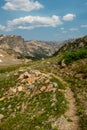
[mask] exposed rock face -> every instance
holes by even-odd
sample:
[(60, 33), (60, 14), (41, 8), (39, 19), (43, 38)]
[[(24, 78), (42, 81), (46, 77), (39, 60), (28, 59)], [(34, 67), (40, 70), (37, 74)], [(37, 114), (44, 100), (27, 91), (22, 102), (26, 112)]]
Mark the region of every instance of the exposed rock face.
[(65, 42), (60, 44), (56, 42), (48, 42), (32, 40), (30, 41), (24, 41), (24, 39), (20, 36), (10, 35), (6, 36), (4, 35), (0, 35), (0, 65), (6, 64), (5, 65), (13, 64), (17, 64), (21, 62), (21, 59), (38, 59), (42, 58), (43, 59), (49, 57), (54, 56), (58, 54), (60, 51), (60, 53), (65, 51), (67, 50), (71, 50), (79, 48), (86, 46), (87, 46), (87, 36), (69, 41)]
[(61, 44), (61, 46), (55, 54), (54, 52), (54, 55), (58, 55), (58, 54), (66, 51), (78, 49), (83, 47), (87, 46), (87, 36), (83, 37), (71, 40), (67, 41), (65, 41), (65, 42)]
[(29, 58), (27, 59), (32, 58), (44, 58), (52, 56), (55, 52), (55, 51), (59, 50), (57, 48), (58, 44), (52, 43), (50, 44), (46, 42), (43, 42), (34, 40), (28, 41), (24, 41), (24, 40), (21, 36), (9, 35), (8, 36), (0, 35), (0, 50), (2, 50), (6, 52), (7, 54), (11, 55), (16, 58)]

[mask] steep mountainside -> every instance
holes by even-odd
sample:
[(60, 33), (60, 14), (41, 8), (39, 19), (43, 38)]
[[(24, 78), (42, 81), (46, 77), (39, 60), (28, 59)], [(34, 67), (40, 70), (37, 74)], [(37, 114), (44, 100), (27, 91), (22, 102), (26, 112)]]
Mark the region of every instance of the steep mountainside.
[(59, 50), (56, 48), (58, 48), (58, 44), (49, 44), (45, 42), (37, 41), (33, 40), (29, 41), (24, 41), (24, 39), (22, 37), (13, 35), (3, 36), (5, 35), (0, 35), (0, 49), (4, 51), (10, 55), (11, 55), (17, 58), (44, 58), (52, 56), (55, 52), (55, 51)]
[(63, 53), (64, 52), (73, 50), (85, 47), (86, 45), (87, 47), (87, 36), (79, 38), (66, 41), (61, 44), (61, 46), (55, 54), (54, 52), (54, 56), (58, 55), (59, 53)]

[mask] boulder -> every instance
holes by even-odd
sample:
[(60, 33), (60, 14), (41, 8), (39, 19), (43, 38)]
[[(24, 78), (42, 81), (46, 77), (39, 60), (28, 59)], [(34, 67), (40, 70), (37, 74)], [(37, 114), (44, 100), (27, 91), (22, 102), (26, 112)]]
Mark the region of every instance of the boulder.
[(53, 84), (49, 84), (47, 90), (48, 91), (55, 91), (57, 89), (55, 88), (54, 88)]
[(50, 81), (48, 78), (45, 82), (45, 84), (48, 84)]
[(17, 92), (16, 88), (10, 88), (10, 92), (15, 93)]
[(57, 88), (58, 84), (55, 82), (53, 82), (53, 87), (56, 88)]
[(0, 98), (0, 101), (2, 101), (6, 98), (5, 97), (1, 97), (3, 98)]
[(63, 59), (61, 63), (61, 67), (64, 68), (66, 67), (65, 60)]
[(40, 90), (42, 92), (44, 92), (46, 90), (46, 86), (42, 86)]
[(2, 114), (0, 114), (0, 120), (4, 118), (4, 115)]
[(23, 87), (21, 86), (19, 86), (18, 89), (19, 92), (23, 91)]

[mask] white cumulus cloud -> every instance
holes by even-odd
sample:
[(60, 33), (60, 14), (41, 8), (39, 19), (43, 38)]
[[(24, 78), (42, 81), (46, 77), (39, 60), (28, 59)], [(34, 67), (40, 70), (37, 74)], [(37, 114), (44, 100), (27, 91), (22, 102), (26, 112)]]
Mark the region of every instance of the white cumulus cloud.
[(78, 31), (78, 28), (71, 28), (68, 30), (73, 31)]
[(3, 31), (5, 30), (5, 26), (1, 25), (0, 26), (0, 30)]
[(63, 20), (66, 21), (71, 21), (77, 16), (74, 14), (68, 13), (70, 14), (65, 14), (67, 15), (63, 16)]
[(62, 31), (62, 33), (66, 34), (68, 32), (66, 31)]
[(64, 30), (63, 26), (62, 28), (59, 29)]
[(80, 26), (83, 28), (87, 28), (87, 24), (84, 24)]
[(8, 21), (8, 25), (6, 26), (8, 26), (8, 30), (21, 29), (31, 29), (41, 27), (55, 27), (62, 24), (62, 23), (59, 17), (55, 15), (51, 16), (53, 17), (48, 17), (34, 16), (28, 16), (22, 17), (15, 19), (14, 19), (10, 21)]
[(6, 10), (13, 10), (16, 11), (14, 10), (27, 11), (37, 10), (44, 7), (43, 6), (43, 5), (37, 1), (29, 0), (5, 0), (6, 2), (4, 6), (2, 8)]

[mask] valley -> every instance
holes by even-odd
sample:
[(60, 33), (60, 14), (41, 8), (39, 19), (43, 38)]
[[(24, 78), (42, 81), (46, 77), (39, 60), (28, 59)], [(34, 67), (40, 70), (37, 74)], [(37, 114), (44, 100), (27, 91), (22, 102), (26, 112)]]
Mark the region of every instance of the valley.
[[(29, 43), (27, 49), (31, 51), (31, 47), (34, 52), (35, 49), (35, 55), (27, 57), (25, 55), (26, 51), (23, 50), (22, 45), (14, 51), (13, 43), (9, 45), (9, 38), (6, 37), (3, 44), (0, 40), (0, 60), (5, 62), (0, 62), (0, 130), (87, 130), (87, 36), (81, 38), (75, 39), (66, 43), (63, 43), (60, 47), (57, 45), (53, 46), (57, 49), (51, 50), (51, 57), (49, 51), (49, 49), (45, 43), (38, 43), (35, 41)], [(7, 43), (11, 48), (9, 52), (8, 51)], [(23, 40), (17, 44), (17, 46), (21, 44)], [(20, 54), (25, 57), (19, 58)], [(38, 54), (39, 58), (35, 58)], [(19, 40), (17, 38), (16, 42)], [(35, 47), (38, 45), (40, 47)], [(44, 50), (41, 48), (43, 46)], [(4, 61), (5, 57), (7, 59)], [(20, 48), (21, 54), (19, 51)], [(37, 50), (40, 49), (40, 51)], [(13, 41), (13, 37), (12, 40)]]

